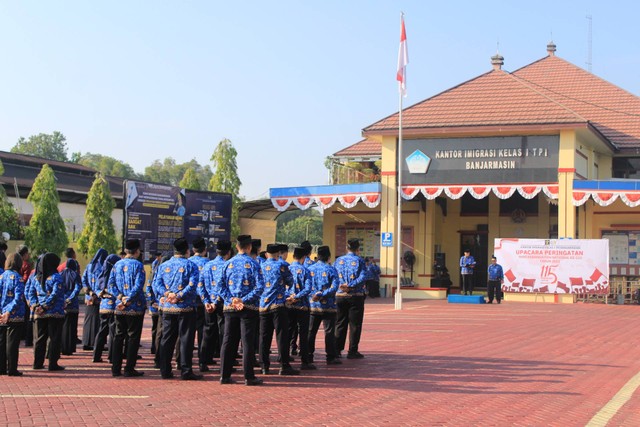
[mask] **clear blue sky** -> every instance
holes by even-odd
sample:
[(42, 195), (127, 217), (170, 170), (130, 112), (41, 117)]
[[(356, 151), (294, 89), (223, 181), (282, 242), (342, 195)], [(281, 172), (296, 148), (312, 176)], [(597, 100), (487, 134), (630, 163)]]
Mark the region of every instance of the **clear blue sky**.
[(397, 110), (398, 100), (395, 76), (399, 36), (399, 11), (405, 11), (409, 51), (407, 106), (490, 70), (490, 56), (495, 54), (497, 40), (508, 71), (514, 70), (546, 55), (545, 46), (552, 36), (558, 47), (557, 55), (586, 69), (588, 14), (593, 16), (593, 73), (635, 94), (640, 94), (640, 39), (637, 22), (640, 12), (640, 3), (635, 1), (396, 1), (249, 2), (233, 1), (0, 1), (0, 149), (7, 150), (22, 136), (58, 130), (66, 135), (70, 153), (76, 151), (101, 153), (125, 160), (140, 172), (154, 160), (171, 156), (180, 162), (194, 158), (206, 164), (217, 142), (227, 136), (238, 150), (239, 173), (243, 184), (241, 193), (248, 198), (265, 197), (270, 187), (326, 184), (327, 174), (323, 158), (361, 139), (361, 129)]

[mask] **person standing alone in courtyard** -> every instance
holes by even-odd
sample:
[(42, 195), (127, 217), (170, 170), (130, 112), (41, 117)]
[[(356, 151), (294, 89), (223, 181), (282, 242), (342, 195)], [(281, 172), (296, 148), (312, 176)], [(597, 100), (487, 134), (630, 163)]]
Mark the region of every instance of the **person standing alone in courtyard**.
[(504, 281), (504, 278), (502, 266), (497, 263), (497, 258), (494, 256), (491, 257), (491, 263), (488, 268), (488, 303), (491, 304), (494, 298), (494, 294), (498, 304), (500, 304), (502, 295), (501, 286)]

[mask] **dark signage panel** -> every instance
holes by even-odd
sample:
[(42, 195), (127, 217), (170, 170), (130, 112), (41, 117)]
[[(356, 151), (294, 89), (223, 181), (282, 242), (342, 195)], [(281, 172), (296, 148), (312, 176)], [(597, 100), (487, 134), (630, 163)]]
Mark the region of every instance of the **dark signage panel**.
[(403, 140), (402, 185), (439, 184), (461, 184), (542, 183), (557, 182), (559, 135), (543, 136), (425, 139)]
[(168, 254), (173, 253), (173, 241), (181, 237), (186, 237), (190, 244), (196, 237), (204, 237), (210, 249), (215, 249), (215, 244), (218, 240), (230, 238), (231, 194), (185, 190), (178, 187), (132, 181), (126, 181), (125, 223), (125, 239), (140, 238), (144, 260), (151, 258), (156, 251)]

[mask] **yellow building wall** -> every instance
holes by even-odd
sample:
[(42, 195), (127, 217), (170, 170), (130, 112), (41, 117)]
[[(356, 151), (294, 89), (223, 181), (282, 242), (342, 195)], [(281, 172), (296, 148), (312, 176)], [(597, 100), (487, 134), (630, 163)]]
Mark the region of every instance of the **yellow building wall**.
[(263, 251), (268, 243), (275, 242), (276, 236), (276, 221), (274, 220), (257, 219), (249, 218), (239, 218), (239, 222), (241, 234), (248, 234), (252, 236), (252, 238), (261, 239)]

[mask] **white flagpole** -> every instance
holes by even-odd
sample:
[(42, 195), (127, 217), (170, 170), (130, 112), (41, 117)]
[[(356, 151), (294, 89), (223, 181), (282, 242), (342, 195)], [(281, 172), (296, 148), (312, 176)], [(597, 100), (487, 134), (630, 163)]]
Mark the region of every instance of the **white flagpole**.
[[(402, 256), (402, 245), (401, 241), (402, 237), (402, 166), (403, 159), (402, 140), (402, 124), (403, 94), (402, 85), (406, 82), (400, 82), (399, 93), (399, 113), (397, 163), (396, 167), (397, 169), (397, 230), (396, 238), (397, 246), (397, 266), (396, 270), (397, 278), (397, 287), (395, 295), (395, 310), (402, 310), (401, 278)], [(401, 13), (401, 25), (403, 25), (403, 13)]]

